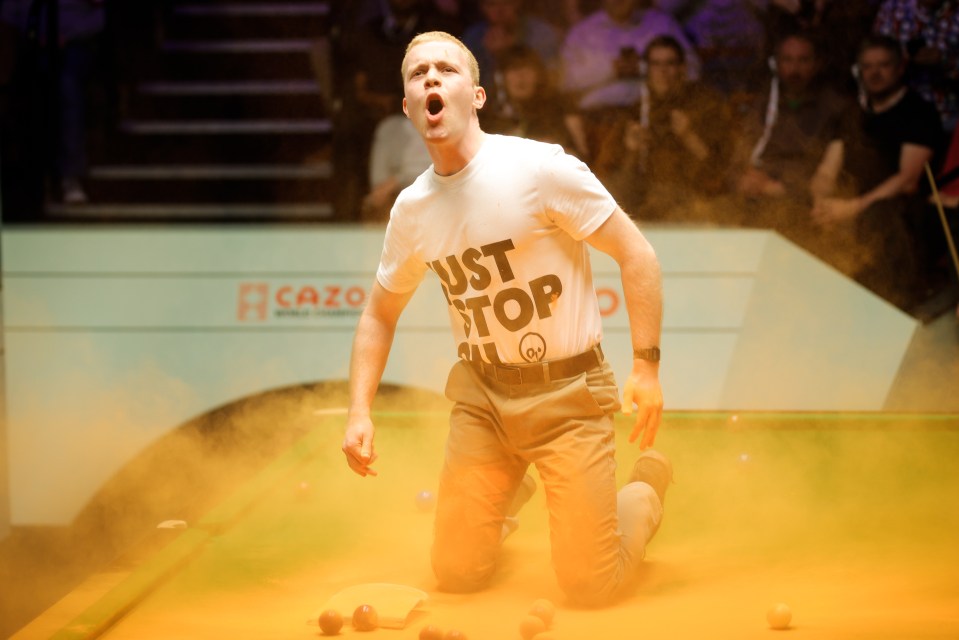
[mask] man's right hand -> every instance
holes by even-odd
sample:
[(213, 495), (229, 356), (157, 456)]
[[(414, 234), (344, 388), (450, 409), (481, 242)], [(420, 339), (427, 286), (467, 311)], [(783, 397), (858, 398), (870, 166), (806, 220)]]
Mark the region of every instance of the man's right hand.
[(342, 450), (346, 456), (347, 463), (354, 472), (364, 477), (368, 475), (376, 476), (377, 472), (369, 466), (377, 459), (373, 444), (375, 430), (371, 419), (368, 415), (363, 417), (349, 418), (342, 446)]

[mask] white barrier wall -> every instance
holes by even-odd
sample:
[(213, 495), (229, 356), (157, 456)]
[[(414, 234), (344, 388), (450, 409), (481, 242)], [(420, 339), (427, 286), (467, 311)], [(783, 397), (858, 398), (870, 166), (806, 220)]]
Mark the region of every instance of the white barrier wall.
[[(383, 228), (331, 227), (290, 228), (156, 229), (5, 229), (2, 239), (7, 387), (10, 514), (13, 525), (68, 523), (103, 483), (129, 459), (168, 430), (211, 409), (251, 394), (298, 383), (346, 378), (353, 327), (373, 279)], [(665, 300), (662, 373), (667, 409), (881, 410), (916, 322), (771, 233), (761, 231), (652, 229), (647, 232), (663, 264)], [(455, 354), (444, 298), (434, 276), (429, 275), (404, 314), (385, 378), (391, 382), (441, 391)], [(608, 256), (594, 254), (594, 274), (606, 330), (604, 349), (621, 378), (630, 366), (631, 350), (617, 269)]]

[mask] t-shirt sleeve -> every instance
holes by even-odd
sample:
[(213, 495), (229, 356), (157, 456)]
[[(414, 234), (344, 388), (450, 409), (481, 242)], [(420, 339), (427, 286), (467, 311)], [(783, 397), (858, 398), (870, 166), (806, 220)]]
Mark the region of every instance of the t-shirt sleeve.
[(546, 157), (540, 169), (540, 188), (544, 206), (554, 223), (576, 240), (581, 240), (593, 233), (610, 217), (617, 207), (615, 199), (582, 161), (564, 152), (561, 147), (555, 146), (555, 152)]
[(946, 137), (943, 131), (938, 111), (931, 103), (923, 99), (916, 99), (915, 116), (909, 119), (903, 142), (925, 147), (938, 151), (944, 147)]
[(423, 279), (427, 268), (426, 263), (418, 258), (412, 248), (412, 239), (404, 230), (405, 226), (393, 217), (387, 227), (384, 243), (379, 265), (377, 269), (376, 278), (380, 285), (393, 293), (406, 293), (415, 289)]

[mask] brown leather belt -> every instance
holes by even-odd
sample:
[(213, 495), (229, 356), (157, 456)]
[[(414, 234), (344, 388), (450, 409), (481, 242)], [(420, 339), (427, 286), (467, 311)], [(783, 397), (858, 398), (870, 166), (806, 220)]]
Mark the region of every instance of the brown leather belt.
[(548, 383), (555, 380), (574, 377), (594, 368), (602, 363), (604, 357), (601, 346), (597, 345), (590, 350), (570, 357), (549, 361), (519, 364), (493, 364), (482, 361), (469, 361), (470, 365), (480, 373), (489, 378), (507, 384)]

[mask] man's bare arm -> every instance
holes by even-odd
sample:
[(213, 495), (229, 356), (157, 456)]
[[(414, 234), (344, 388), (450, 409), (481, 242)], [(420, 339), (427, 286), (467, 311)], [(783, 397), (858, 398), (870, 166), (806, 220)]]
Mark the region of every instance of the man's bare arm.
[(901, 149), (899, 163), (899, 170), (871, 190), (857, 197), (844, 199), (825, 198), (817, 201), (812, 212), (814, 220), (819, 224), (826, 225), (854, 219), (871, 205), (879, 201), (916, 192), (925, 164), (932, 158), (933, 150), (924, 146), (906, 143)]
[(378, 283), (374, 283), (369, 300), (358, 322), (353, 342), (350, 370), (350, 403), (345, 434), (342, 449), (352, 470), (363, 476), (377, 474), (370, 466), (376, 459), (373, 443), (374, 428), (370, 414), (372, 403), (386, 365), (400, 315), (414, 292), (399, 294), (387, 290)]
[[(637, 227), (621, 209), (617, 208), (610, 218), (586, 240), (591, 246), (611, 256), (620, 268), (633, 348), (637, 350), (660, 345), (662, 320), (662, 290), (660, 265), (652, 247)], [(631, 414), (633, 402), (637, 405), (636, 421), (629, 439), (633, 443), (641, 434), (640, 448), (644, 449), (653, 445), (662, 418), (663, 398), (659, 378), (659, 363), (633, 357), (632, 369), (624, 386), (623, 411)]]
[(842, 167), (844, 155), (844, 148), (842, 140), (834, 140), (829, 143), (811, 180), (810, 191), (814, 201), (832, 196), (837, 186), (840, 171)]

